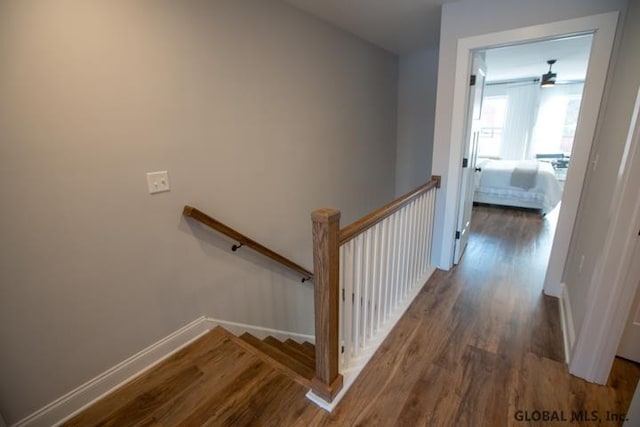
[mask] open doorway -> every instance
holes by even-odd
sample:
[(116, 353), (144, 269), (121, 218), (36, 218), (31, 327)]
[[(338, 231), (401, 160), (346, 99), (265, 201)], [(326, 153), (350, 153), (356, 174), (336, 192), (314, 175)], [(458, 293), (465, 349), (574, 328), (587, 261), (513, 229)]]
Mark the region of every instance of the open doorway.
[[(451, 117), (445, 120), (436, 118), (436, 138), (434, 142), (434, 172), (443, 175), (443, 193), (436, 210), (436, 230), (441, 230), (435, 235), (434, 260), (440, 268), (449, 269), (452, 263), (455, 239), (455, 224), (457, 216), (461, 179), (461, 164), (463, 147), (468, 88), (472, 53), (479, 50), (585, 34), (593, 34), (593, 41), (583, 95), (579, 120), (575, 135), (576, 147), (572, 151), (570, 167), (565, 181), (561, 215), (555, 232), (544, 282), (544, 294), (560, 298), (563, 302), (562, 279), (579, 205), (583, 181), (590, 163), (589, 159), (609, 65), (618, 18), (617, 11), (561, 21), (557, 21), (493, 33), (481, 34), (457, 39), (453, 64), (455, 71), (453, 78), (442, 83), (442, 91), (446, 90), (449, 82), (453, 91), (450, 101), (442, 101), (441, 116), (451, 113)], [(574, 353), (574, 346), (570, 345), (565, 348), (568, 357)], [(572, 328), (563, 328), (565, 335)], [(441, 90), (439, 81), (439, 100)]]
[[(454, 264), (459, 262), (466, 243), (466, 224), (470, 224), (472, 211), (464, 208), (472, 203), (510, 208), (532, 209), (540, 213), (543, 219), (549, 221), (553, 233), (568, 171), (570, 167), (583, 92), (593, 37), (592, 33), (474, 51), (474, 67), (478, 57), (482, 58), (484, 74), (481, 79), (475, 78), (475, 67), (472, 72), (470, 97), (477, 103), (478, 94), (482, 94), (480, 120), (467, 119), (469, 129), (464, 153), (462, 186)], [(481, 90), (477, 84), (485, 84)]]
[(561, 21), (557, 21), (503, 31), (458, 38), (453, 58), (445, 57), (455, 70), (451, 79), (438, 81), (438, 100), (444, 99), (439, 92), (449, 96), (448, 89), (452, 88), (452, 94), (439, 104), (435, 128), (433, 172), (442, 176), (442, 195), (436, 207), (434, 245), (434, 263), (440, 268), (449, 269), (452, 265), (460, 188), (462, 174), (461, 164), (465, 129), (464, 125), (469, 87), (469, 74), (472, 52), (479, 50), (583, 34), (593, 34), (593, 42), (584, 89), (579, 121), (575, 136), (579, 149), (574, 149), (571, 158), (571, 167), (566, 179), (562, 213), (559, 217), (552, 247), (550, 261), (545, 278), (544, 293), (561, 298), (561, 283), (574, 224), (578, 210), (583, 179), (589, 164), (589, 155), (593, 141), (618, 19), (617, 11)]

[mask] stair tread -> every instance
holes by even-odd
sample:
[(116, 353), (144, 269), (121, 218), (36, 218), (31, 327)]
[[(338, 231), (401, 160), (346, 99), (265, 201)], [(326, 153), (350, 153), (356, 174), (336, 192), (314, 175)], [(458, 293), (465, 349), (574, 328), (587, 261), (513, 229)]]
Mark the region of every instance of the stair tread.
[(313, 352), (315, 358), (315, 345), (307, 341), (306, 341), (301, 344), (301, 345), (307, 349), (308, 351)]
[(287, 339), (284, 344), (289, 344), (293, 346), (306, 355), (315, 361), (315, 347), (314, 345), (307, 342), (308, 346), (306, 346), (302, 343), (300, 343), (291, 339)]
[(301, 355), (315, 365), (315, 351), (311, 352), (300, 343), (290, 339), (284, 340), (284, 343), (287, 347), (292, 349), (296, 353)]
[(284, 353), (306, 365), (310, 369), (315, 369), (315, 360), (311, 358), (306, 354), (302, 352), (293, 345), (289, 343), (283, 342), (271, 336), (267, 336), (263, 341), (269, 344), (278, 349)]
[(263, 353), (269, 360), (286, 368), (291, 371), (306, 382), (309, 382), (315, 376), (315, 371), (299, 361), (267, 343), (248, 333), (244, 333), (239, 338)]

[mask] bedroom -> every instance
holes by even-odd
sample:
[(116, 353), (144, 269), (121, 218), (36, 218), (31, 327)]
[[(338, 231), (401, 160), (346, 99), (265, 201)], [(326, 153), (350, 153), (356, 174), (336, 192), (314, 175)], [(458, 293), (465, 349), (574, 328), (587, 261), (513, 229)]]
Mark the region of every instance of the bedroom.
[(571, 156), (593, 35), (575, 36), (485, 50), (474, 54), (474, 74), (478, 76), (470, 96), (467, 158), (469, 164), (463, 170), (463, 177), (471, 191), (464, 197), (466, 206), (459, 212), (458, 229), (463, 231), (458, 236), (454, 261), (459, 262), (469, 237), (466, 232), (474, 214), (489, 207), (493, 209), (519, 209), (545, 222), (553, 235), (568, 169), (571, 165)]

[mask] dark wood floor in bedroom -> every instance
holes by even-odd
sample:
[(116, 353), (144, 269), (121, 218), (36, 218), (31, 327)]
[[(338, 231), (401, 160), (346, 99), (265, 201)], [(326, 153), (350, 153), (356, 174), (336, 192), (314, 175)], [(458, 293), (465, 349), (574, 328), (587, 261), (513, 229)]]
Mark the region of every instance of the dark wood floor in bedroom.
[[(329, 415), (306, 400), (304, 387), (285, 378), (277, 381), (279, 389), (255, 388), (251, 393), (260, 394), (260, 405), (255, 406), (256, 398), (249, 396), (234, 401), (233, 416), (212, 416), (207, 425), (351, 426), (488, 426), (569, 425), (569, 422), (537, 423), (517, 418), (526, 412), (547, 411), (569, 419), (573, 411), (587, 411), (589, 416), (599, 415), (601, 423), (575, 422), (570, 425), (620, 425), (620, 421), (606, 421), (606, 415), (626, 412), (640, 374), (640, 366), (617, 358), (608, 386), (593, 385), (569, 375), (564, 362), (557, 301), (542, 294), (541, 289), (553, 230), (552, 221), (532, 212), (481, 206), (474, 209), (472, 232), (467, 250), (460, 265), (448, 272), (439, 271), (435, 273), (334, 412)], [(166, 425), (152, 415), (181, 406), (171, 403), (179, 394), (148, 406), (150, 425)], [(181, 425), (179, 419), (187, 420), (194, 408), (182, 407), (184, 414), (172, 413), (173, 425)], [(216, 402), (200, 398), (201, 405), (209, 405), (211, 415), (216, 413)], [(101, 421), (86, 419), (80, 425), (109, 424), (108, 418)], [(203, 396), (208, 390), (191, 387)], [(122, 405), (131, 404), (123, 397)]]

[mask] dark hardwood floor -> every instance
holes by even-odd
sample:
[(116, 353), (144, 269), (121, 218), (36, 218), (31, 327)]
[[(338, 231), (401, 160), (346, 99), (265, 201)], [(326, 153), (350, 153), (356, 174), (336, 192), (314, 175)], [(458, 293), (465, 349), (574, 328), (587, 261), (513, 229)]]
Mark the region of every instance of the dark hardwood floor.
[[(616, 421), (607, 419), (608, 415), (626, 412), (640, 374), (640, 366), (617, 358), (607, 387), (591, 384), (569, 375), (565, 366), (557, 300), (543, 295), (541, 291), (553, 229), (553, 218), (543, 219), (536, 213), (482, 206), (475, 208), (469, 245), (461, 263), (449, 272), (437, 271), (429, 281), (334, 412), (328, 415), (305, 399), (306, 388), (283, 375), (229, 340), (208, 336), (152, 371), (155, 375), (140, 378), (70, 421), (67, 425), (136, 425), (369, 426), (441, 426), (622, 425)], [(217, 346), (221, 340), (233, 356), (223, 358)], [(545, 414), (549, 421), (530, 421)], [(571, 420), (572, 415), (581, 415), (583, 420)], [(599, 421), (585, 421), (597, 416)]]

